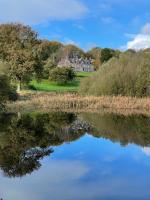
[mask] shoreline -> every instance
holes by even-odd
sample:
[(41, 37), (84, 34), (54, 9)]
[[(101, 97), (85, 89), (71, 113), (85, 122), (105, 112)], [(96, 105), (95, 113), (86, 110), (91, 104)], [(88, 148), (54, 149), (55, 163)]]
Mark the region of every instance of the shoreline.
[(11, 112), (36, 111), (34, 110), (53, 111), (51, 110), (61, 111), (83, 112), (99, 112), (103, 111), (122, 114), (126, 115), (131, 114), (144, 114), (150, 116), (150, 98), (138, 98), (134, 97), (112, 96), (102, 96), (98, 97), (92, 96), (81, 96), (74, 94), (66, 94), (46, 93), (42, 93), (38, 93), (22, 94), (20, 96), (20, 100), (19, 100), (15, 102), (8, 102), (7, 105), (7, 109)]

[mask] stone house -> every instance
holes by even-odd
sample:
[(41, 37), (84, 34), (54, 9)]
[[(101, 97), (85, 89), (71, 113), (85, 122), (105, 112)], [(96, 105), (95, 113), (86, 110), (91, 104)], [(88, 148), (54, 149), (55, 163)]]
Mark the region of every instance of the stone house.
[(81, 58), (77, 57), (69, 58), (65, 57), (67, 58), (63, 58), (59, 61), (58, 66), (59, 67), (70, 67), (74, 69), (76, 71), (81, 72), (85, 71), (86, 72), (92, 72), (94, 71), (93, 60), (91, 59), (80, 57)]

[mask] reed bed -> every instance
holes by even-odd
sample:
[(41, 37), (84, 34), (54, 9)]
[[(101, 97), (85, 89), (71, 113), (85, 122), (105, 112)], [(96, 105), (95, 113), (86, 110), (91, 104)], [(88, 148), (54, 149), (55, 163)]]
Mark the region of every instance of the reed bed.
[(13, 111), (34, 110), (40, 109), (47, 110), (64, 110), (83, 111), (87, 111), (91, 112), (98, 111), (106, 109), (110, 110), (110, 108), (113, 112), (128, 113), (126, 112), (133, 113), (145, 113), (149, 115), (150, 115), (150, 98), (143, 98), (116, 96), (118, 97), (112, 96), (102, 96), (98, 97), (94, 96), (81, 96), (74, 94), (66, 94), (38, 93), (40, 94), (36, 94), (28, 95), (30, 96), (24, 98), (22, 97), (19, 101), (12, 103), (8, 102), (7, 106), (8, 110), (12, 112)]

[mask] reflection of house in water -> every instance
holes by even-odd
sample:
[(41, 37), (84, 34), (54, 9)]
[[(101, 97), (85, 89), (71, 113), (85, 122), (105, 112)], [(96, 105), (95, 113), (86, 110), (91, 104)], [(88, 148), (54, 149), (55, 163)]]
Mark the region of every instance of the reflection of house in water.
[(94, 67), (92, 63), (94, 61), (90, 58), (87, 58), (75, 56), (71, 58), (65, 57), (67, 58), (63, 58), (59, 61), (58, 66), (59, 67), (70, 67), (72, 68), (76, 71), (81, 71), (90, 72), (94, 71)]

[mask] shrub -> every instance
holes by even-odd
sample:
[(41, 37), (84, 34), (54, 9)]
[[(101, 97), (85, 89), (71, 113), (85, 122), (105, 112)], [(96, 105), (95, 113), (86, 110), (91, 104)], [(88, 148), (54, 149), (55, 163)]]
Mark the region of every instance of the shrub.
[(52, 69), (50, 73), (50, 80), (54, 81), (59, 84), (65, 84), (70, 81), (72, 81), (75, 77), (76, 76), (75, 73), (72, 68), (66, 67), (59, 67)]
[(43, 77), (44, 79), (48, 79), (50, 75), (51, 70), (55, 68), (55, 66), (54, 62), (50, 59), (48, 59), (45, 63), (45, 65), (43, 67)]
[(5, 101), (9, 99), (10, 85), (8, 79), (5, 75), (1, 75), (0, 73), (0, 111), (3, 110)]
[(4, 103), (8, 100), (13, 100), (13, 101), (17, 100), (18, 97), (16, 92), (12, 87), (10, 83), (10, 79), (7, 75), (7, 65), (4, 63), (0, 61), (0, 111), (4, 109)]
[(134, 96), (142, 97), (146, 96), (150, 96), (150, 57), (142, 53), (128, 54), (123, 54), (118, 57), (120, 58), (112, 58), (111, 60), (104, 64), (102, 66), (99, 70), (95, 75), (84, 80), (81, 84), (80, 89), (80, 93), (94, 95), (113, 95)]
[(8, 99), (11, 101), (17, 101), (19, 97), (19, 96), (16, 91), (15, 89), (11, 88), (10, 92), (9, 90)]
[(28, 89), (36, 91), (37, 90), (35, 86), (30, 84), (28, 85)]

